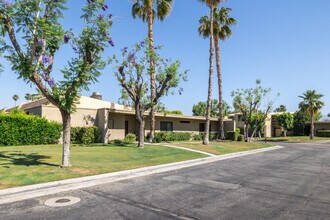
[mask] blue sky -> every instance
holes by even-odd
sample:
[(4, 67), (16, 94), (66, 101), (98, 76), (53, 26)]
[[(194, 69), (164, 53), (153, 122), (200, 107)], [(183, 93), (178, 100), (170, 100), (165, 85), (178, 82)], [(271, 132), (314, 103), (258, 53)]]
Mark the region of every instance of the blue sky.
[[(256, 79), (261, 79), (264, 86), (272, 88), (272, 94), (282, 93), (275, 103), (275, 107), (281, 104), (287, 105), (289, 111), (296, 111), (300, 100), (298, 96), (308, 89), (315, 89), (326, 96), (322, 100), (327, 102), (322, 114), (330, 113), (330, 88), (329, 84), (330, 66), (330, 17), (329, 13), (330, 1), (324, 0), (279, 0), (275, 1), (265, 0), (228, 0), (223, 6), (233, 8), (232, 15), (237, 19), (238, 25), (233, 28), (233, 36), (221, 44), (224, 100), (232, 104), (231, 91), (240, 88), (245, 88), (253, 86)], [(155, 43), (165, 46), (161, 52), (164, 57), (181, 60), (183, 69), (189, 69), (189, 82), (182, 84), (184, 90), (183, 94), (166, 97), (162, 101), (169, 110), (180, 109), (186, 114), (191, 114), (192, 105), (200, 101), (205, 101), (207, 96), (208, 56), (209, 42), (199, 36), (197, 31), (199, 18), (209, 12), (207, 8), (196, 0), (175, 0), (172, 13), (163, 23), (155, 22)], [(111, 30), (111, 34), (116, 46), (107, 50), (105, 55), (119, 54), (120, 49), (125, 46), (129, 46), (147, 37), (147, 26), (139, 20), (133, 20), (131, 16), (131, 0), (108, 0), (109, 10), (115, 16), (114, 25)], [(2, 58), (1, 63), (5, 63), (5, 70), (0, 76), (0, 108), (10, 107), (15, 104), (11, 97), (17, 93), (20, 97), (20, 101), (24, 101), (24, 95), (28, 92), (34, 92), (34, 87), (26, 84), (11, 71), (9, 66)], [(113, 74), (114, 70), (109, 66), (104, 71), (97, 84), (90, 86), (90, 92), (83, 92), (83, 95), (89, 95), (94, 91), (99, 91), (105, 100), (116, 102), (120, 96), (120, 88)], [(77, 0), (68, 0), (68, 5), (70, 9), (66, 11), (65, 28), (73, 27), (74, 31), (80, 29), (83, 22), (79, 19), (80, 7)], [(71, 49), (64, 47), (57, 55), (56, 73), (71, 55)], [(216, 77), (214, 80), (214, 92), (213, 97), (217, 97)]]

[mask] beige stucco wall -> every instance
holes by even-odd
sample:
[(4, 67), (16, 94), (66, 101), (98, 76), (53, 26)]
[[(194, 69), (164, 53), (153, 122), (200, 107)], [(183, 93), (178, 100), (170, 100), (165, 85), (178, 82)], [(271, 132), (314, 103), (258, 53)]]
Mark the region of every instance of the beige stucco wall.
[[(81, 108), (71, 115), (71, 126), (74, 127), (88, 127), (97, 125), (97, 112), (99, 112), (95, 109), (81, 109)], [(62, 118), (59, 109), (53, 106), (42, 106), (42, 114), (41, 116), (51, 121), (58, 121), (56, 122), (62, 123)]]
[(330, 122), (315, 122), (314, 125), (314, 135), (317, 135), (317, 131), (320, 130), (330, 130)]
[(108, 124), (109, 132), (109, 140), (122, 139), (126, 138), (125, 137), (125, 115), (123, 114), (109, 113), (109, 126)]
[(26, 111), (27, 112), (32, 115), (40, 116), (41, 118), (42, 114), (42, 107), (41, 106), (37, 106), (39, 107), (32, 108)]

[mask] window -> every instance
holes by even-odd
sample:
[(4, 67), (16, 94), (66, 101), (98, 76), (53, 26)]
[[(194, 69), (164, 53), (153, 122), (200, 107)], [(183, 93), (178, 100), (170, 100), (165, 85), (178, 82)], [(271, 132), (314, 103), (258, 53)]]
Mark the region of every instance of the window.
[(173, 122), (160, 122), (160, 130), (163, 131), (168, 132), (172, 132), (173, 130)]
[[(205, 123), (200, 123), (199, 126), (199, 132), (205, 132)], [(211, 133), (211, 122), (210, 124), (209, 130)]]
[(185, 124), (190, 124), (190, 121), (180, 121), (180, 123)]

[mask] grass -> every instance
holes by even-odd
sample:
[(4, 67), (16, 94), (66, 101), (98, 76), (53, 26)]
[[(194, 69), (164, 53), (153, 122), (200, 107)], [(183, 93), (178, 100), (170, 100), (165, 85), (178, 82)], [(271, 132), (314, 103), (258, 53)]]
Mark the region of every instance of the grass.
[(268, 144), (259, 142), (245, 143), (247, 142), (232, 142), (228, 141), (218, 142), (210, 142), (210, 145), (206, 146), (201, 144), (201, 141), (197, 142), (183, 142), (185, 143), (176, 142), (170, 143), (177, 146), (179, 146), (194, 149), (210, 153), (217, 155), (221, 155), (225, 154), (238, 152), (251, 150), (269, 147), (272, 145)]
[(312, 139), (311, 141), (309, 136), (291, 136), (289, 137), (282, 137), (267, 139), (267, 141), (272, 142), (282, 142), (299, 143), (299, 142), (306, 143), (311, 142), (326, 141), (330, 141), (330, 138), (328, 137), (314, 137), (313, 141)]
[(117, 146), (113, 145), (95, 145), (85, 146), (71, 145), (71, 159), (72, 167), (64, 169), (59, 168), (59, 164), (61, 160), (62, 145), (30, 146), (0, 147), (0, 189), (47, 182), (85, 176), (101, 174), (149, 166), (200, 158), (205, 157), (205, 155), (193, 152), (159, 146), (152, 146), (146, 145), (144, 149), (139, 149), (134, 145)]

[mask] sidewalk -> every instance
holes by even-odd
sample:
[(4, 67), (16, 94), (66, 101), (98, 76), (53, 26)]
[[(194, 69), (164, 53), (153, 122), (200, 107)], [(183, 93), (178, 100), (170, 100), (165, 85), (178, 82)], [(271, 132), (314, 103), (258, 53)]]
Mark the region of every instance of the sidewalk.
[(276, 146), (272, 147), (254, 150), (229, 154), (198, 159), (161, 165), (142, 168), (106, 174), (84, 177), (52, 182), (39, 184), (0, 190), (0, 205), (24, 200), (53, 194), (90, 187), (103, 184), (139, 177), (185, 168), (219, 161), (253, 154), (260, 153), (283, 148), (282, 146)]

